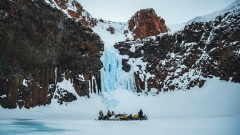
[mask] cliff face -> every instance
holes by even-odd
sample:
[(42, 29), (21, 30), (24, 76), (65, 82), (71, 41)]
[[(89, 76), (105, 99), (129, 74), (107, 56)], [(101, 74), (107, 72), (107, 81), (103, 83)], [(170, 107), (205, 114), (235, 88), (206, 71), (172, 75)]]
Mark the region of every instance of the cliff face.
[(44, 0), (47, 2), (52, 6), (54, 7), (58, 7), (62, 12), (66, 13), (69, 17), (73, 18), (82, 23), (82, 25), (86, 26), (87, 27), (92, 27), (96, 26), (97, 20), (97, 19), (91, 17), (91, 16), (87, 11), (83, 9), (82, 5), (75, 0)]
[[(59, 9), (68, 16), (68, 17), (73, 18), (77, 21), (81, 22), (84, 26), (91, 28), (97, 27), (103, 29), (104, 27), (104, 31), (107, 31), (113, 35), (123, 34), (129, 39), (143, 39), (147, 37), (157, 35), (161, 33), (165, 33), (169, 31), (165, 24), (165, 20), (157, 15), (153, 9), (143, 9), (135, 13), (127, 23), (128, 24), (122, 23), (119, 24), (121, 25), (115, 25), (119, 23), (120, 22), (113, 22), (100, 19), (93, 18), (87, 11), (83, 9), (82, 5), (80, 4), (75, 0), (44, 0), (53, 7)], [(120, 27), (125, 28), (123, 32)], [(125, 27), (126, 24), (129, 27)], [(121, 33), (118, 33), (120, 29)]]
[(174, 90), (188, 90), (192, 87), (196, 86), (201, 87), (203, 86), (207, 78), (218, 77), (222, 80), (236, 82), (240, 83), (240, 28), (239, 24), (240, 16), (240, 9), (217, 17), (214, 21), (206, 22), (194, 22), (185, 26), (184, 30), (178, 32), (172, 35), (163, 35), (142, 40), (122, 42), (115, 44), (115, 48), (119, 50), (121, 55), (129, 55), (128, 59), (124, 58), (122, 62), (123, 70), (132, 74), (135, 78), (135, 87), (138, 92), (156, 90), (156, 93), (163, 91)]
[[(89, 92), (99, 93), (101, 86), (100, 73), (99, 71), (102, 67), (102, 63), (100, 59), (103, 49), (103, 44), (98, 35), (94, 34), (91, 29), (86, 27), (80, 22), (68, 18), (61, 12), (55, 8), (50, 7), (49, 5), (42, 1), (16, 0), (18, 1), (0, 0), (0, 39), (1, 43), (0, 48), (0, 105), (5, 108), (16, 108), (16, 106), (29, 108), (33, 106), (50, 104), (55, 91), (56, 90), (60, 93), (65, 90), (56, 89), (56, 85), (57, 82), (61, 82), (63, 78), (70, 79), (73, 84), (77, 94), (81, 96), (89, 96)], [(66, 93), (55, 97), (59, 99), (59, 103), (63, 100), (67, 102), (75, 99), (76, 94)], [(76, 3), (75, 6), (81, 9)]]
[(165, 24), (165, 20), (157, 15), (153, 9), (144, 9), (135, 13), (128, 22), (129, 24), (129, 30), (133, 32), (134, 39), (143, 39), (150, 36), (159, 35), (157, 34), (168, 32), (168, 30)]

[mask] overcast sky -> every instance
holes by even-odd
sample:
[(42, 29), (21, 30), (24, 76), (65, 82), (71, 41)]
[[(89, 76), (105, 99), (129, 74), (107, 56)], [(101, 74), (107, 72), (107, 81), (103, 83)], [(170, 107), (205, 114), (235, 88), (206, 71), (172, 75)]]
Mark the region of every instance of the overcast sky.
[(84, 9), (88, 11), (93, 17), (97, 18), (101, 18), (105, 20), (115, 21), (122, 22), (127, 22), (131, 17), (133, 15), (138, 11), (141, 9), (149, 8), (153, 8), (157, 14), (159, 16), (163, 17), (165, 20), (166, 24), (177, 24), (189, 21), (191, 19), (197, 16), (205, 15), (222, 9), (226, 7), (230, 4), (236, 0), (78, 0), (82, 5)]

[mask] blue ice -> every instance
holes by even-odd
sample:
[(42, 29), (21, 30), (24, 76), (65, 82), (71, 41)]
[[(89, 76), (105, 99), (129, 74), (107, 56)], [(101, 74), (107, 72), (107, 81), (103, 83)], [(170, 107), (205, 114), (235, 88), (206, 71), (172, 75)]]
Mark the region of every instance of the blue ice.
[(118, 101), (114, 99), (106, 101), (105, 106), (106, 109), (111, 109), (117, 107), (119, 105), (119, 101)]
[(120, 58), (119, 59), (115, 53), (108, 50), (105, 50), (105, 52), (103, 56), (103, 61), (102, 61), (104, 66), (104, 70), (101, 71), (102, 81), (102, 90), (106, 91), (106, 92), (115, 90), (118, 86), (120, 79), (119, 77), (122, 71), (122, 68), (119, 63), (121, 63), (122, 62)]
[(122, 88), (120, 89), (131, 91), (135, 91), (135, 86), (134, 77), (132, 73), (128, 73), (122, 70), (122, 57), (119, 55), (117, 50), (113, 48), (105, 48), (105, 50), (102, 59), (103, 64), (104, 68), (101, 71), (101, 88), (103, 91), (108, 92), (116, 90), (118, 88)]
[(66, 130), (54, 128), (51, 128), (47, 126), (43, 123), (39, 122), (29, 119), (12, 119), (14, 120), (9, 120), (9, 121), (4, 123), (0, 123), (0, 134), (3, 135), (23, 134), (23, 135), (28, 134), (40, 134), (57, 133), (55, 134), (62, 132), (66, 131)]

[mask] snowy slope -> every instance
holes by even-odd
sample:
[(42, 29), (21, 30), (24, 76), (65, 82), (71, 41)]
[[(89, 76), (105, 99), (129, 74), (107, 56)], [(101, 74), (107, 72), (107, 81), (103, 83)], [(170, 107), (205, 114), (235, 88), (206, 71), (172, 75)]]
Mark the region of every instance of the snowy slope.
[(240, 8), (240, 0), (237, 0), (225, 8), (219, 11), (213, 12), (213, 13), (202, 16), (195, 17), (195, 18), (187, 22), (186, 24), (191, 24), (193, 22), (204, 22), (213, 21), (217, 16), (222, 15), (228, 12), (233, 12), (231, 11), (239, 10)]
[[(115, 22), (102, 20), (98, 20), (97, 24), (96, 26), (92, 28), (94, 32), (98, 34), (105, 43), (106, 43), (105, 46), (110, 47), (106, 45), (108, 45), (112, 46), (117, 42), (121, 41), (125, 41), (128, 37), (128, 39), (133, 39), (132, 35), (128, 27), (128, 23), (126, 22)], [(114, 30), (114, 34), (110, 34), (112, 33), (106, 29), (110, 28), (111, 26)], [(128, 31), (128, 33), (124, 34), (124, 31)]]
[(194, 18), (190, 20), (186, 23), (176, 24), (167, 25), (167, 26), (169, 29), (169, 33), (174, 33), (178, 31), (183, 29), (185, 25), (191, 24), (193, 22), (205, 22), (214, 21), (217, 16), (223, 15), (228, 12), (232, 12), (240, 9), (240, 0), (237, 0), (225, 8), (219, 11), (216, 11), (212, 13), (202, 16), (199, 16)]
[(168, 25), (167, 23), (167, 28), (168, 26), (169, 30), (168, 32), (170, 33), (174, 33), (178, 31), (183, 29), (186, 24), (187, 23), (182, 23), (178, 24), (172, 24)]
[[(140, 108), (148, 115), (150, 119), (165, 118), (181, 118), (212, 117), (229, 116), (236, 115), (240, 115), (240, 106), (236, 103), (240, 103), (240, 85), (236, 83), (221, 81), (217, 77), (212, 79), (208, 79), (206, 85), (200, 89), (196, 87), (189, 91), (176, 91), (161, 93), (155, 96), (150, 95), (146, 96), (138, 96), (133, 92), (120, 89), (110, 92), (103, 92), (104, 99), (97, 95), (91, 95), (91, 98), (81, 97), (75, 102), (60, 106), (55, 100), (52, 100), (52, 104), (50, 105), (32, 108), (33, 109), (5, 109), (1, 108), (0, 115), (0, 119), (7, 118), (32, 119), (80, 119), (78, 120), (87, 119), (93, 119), (98, 117), (98, 111), (101, 110), (106, 114), (108, 109), (115, 111), (115, 113), (129, 113), (136, 114)], [(111, 108), (107, 108), (105, 100), (114, 100), (118, 102), (118, 106)], [(66, 83), (67, 84), (66, 80), (62, 85)]]

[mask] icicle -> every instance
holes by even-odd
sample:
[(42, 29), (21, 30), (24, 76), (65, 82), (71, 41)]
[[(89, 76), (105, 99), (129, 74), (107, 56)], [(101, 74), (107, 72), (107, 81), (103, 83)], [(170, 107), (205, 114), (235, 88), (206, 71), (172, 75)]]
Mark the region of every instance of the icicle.
[(91, 82), (92, 81), (88, 80), (89, 88), (89, 94), (92, 93), (91, 90)]
[(55, 86), (57, 82), (57, 71), (58, 69), (56, 65), (55, 68)]

